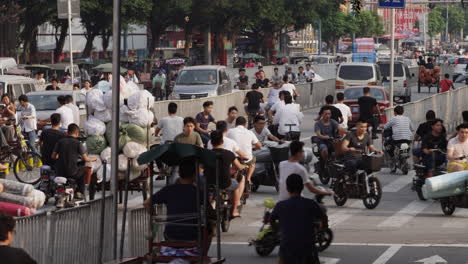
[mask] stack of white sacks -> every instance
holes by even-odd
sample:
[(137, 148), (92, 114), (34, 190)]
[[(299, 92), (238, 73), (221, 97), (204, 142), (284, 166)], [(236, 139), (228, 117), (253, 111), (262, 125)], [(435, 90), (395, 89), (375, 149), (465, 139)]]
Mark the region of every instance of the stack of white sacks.
[[(122, 180), (128, 168), (128, 158), (131, 158), (131, 166), (130, 181), (138, 177), (141, 171), (146, 168), (146, 164), (139, 165), (135, 159), (142, 153), (146, 151), (147, 139), (149, 133), (149, 128), (154, 119), (154, 115), (152, 111), (154, 102), (154, 98), (147, 90), (141, 89), (133, 82), (126, 83), (122, 76), (119, 87), (120, 91), (120, 96), (119, 153), (119, 176)], [(86, 166), (91, 167), (93, 172), (97, 172), (98, 182), (102, 181), (104, 169), (107, 170), (106, 179), (108, 182), (110, 178), (110, 165), (111, 149), (109, 146), (111, 135), (111, 127), (112, 89), (105, 93), (98, 89), (93, 89), (87, 93), (87, 103), (89, 116), (85, 124), (85, 131), (87, 135), (86, 145), (88, 153), (90, 157), (96, 157), (97, 161), (85, 164)], [(107, 163), (106, 169), (102, 164), (102, 160)], [(126, 106), (124, 103), (125, 99), (127, 102)]]

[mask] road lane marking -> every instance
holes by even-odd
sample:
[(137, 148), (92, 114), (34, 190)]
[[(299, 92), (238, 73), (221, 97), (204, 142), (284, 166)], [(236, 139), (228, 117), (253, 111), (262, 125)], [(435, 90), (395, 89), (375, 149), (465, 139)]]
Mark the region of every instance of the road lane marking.
[[(359, 200), (355, 201), (349, 205), (349, 208), (338, 208), (338, 211), (334, 213), (329, 215), (329, 218), (330, 226), (335, 226), (340, 224), (347, 220), (353, 216), (353, 214), (352, 214), (354, 210), (362, 210), (364, 209), (362, 200)], [(361, 207), (359, 208), (354, 208), (356, 207)]]
[(392, 193), (398, 192), (402, 189), (412, 181), (412, 177), (410, 176), (397, 176), (398, 178), (394, 180), (390, 183), (384, 186), (383, 188), (383, 192), (387, 192)]
[(401, 248), (403, 246), (399, 245), (392, 245), (394, 246), (390, 246), (383, 254), (379, 256), (379, 258), (374, 261), (373, 264), (384, 264), (388, 262)]
[(415, 200), (399, 211), (379, 224), (378, 227), (400, 227), (412, 220), (415, 216), (431, 205), (431, 203), (426, 202), (422, 202), (418, 200)]
[(466, 228), (468, 225), (468, 210), (462, 210), (460, 211), (455, 213), (456, 215), (451, 217), (446, 221), (443, 223), (442, 227), (445, 228)]

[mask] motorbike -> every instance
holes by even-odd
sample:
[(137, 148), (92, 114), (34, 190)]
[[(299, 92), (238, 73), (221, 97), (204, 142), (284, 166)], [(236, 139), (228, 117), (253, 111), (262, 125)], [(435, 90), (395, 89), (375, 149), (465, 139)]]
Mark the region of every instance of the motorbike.
[[(280, 243), (280, 233), (277, 226), (271, 220), (271, 213), (275, 205), (275, 201), (270, 198), (264, 200), (264, 206), (265, 206), (263, 219), (263, 223), (260, 229), (260, 231), (256, 238), (249, 242), (249, 246), (254, 246), (256, 253), (260, 256), (265, 257), (269, 255)], [(325, 216), (317, 222), (313, 223), (315, 231), (316, 237), (315, 243), (317, 248), (319, 252), (322, 252), (328, 248), (331, 244), (333, 240), (333, 232), (330, 227), (328, 221), (328, 217), (326, 214), (326, 210), (324, 207), (320, 207), (325, 211)]]
[[(426, 166), (425, 166), (421, 163), (418, 163), (414, 164), (415, 174), (413, 178), (412, 184), (412, 188), (411, 189), (416, 192), (419, 199), (423, 201), (426, 200), (422, 192), (422, 187), (424, 186), (426, 178), (427, 178), (427, 173)], [(439, 166), (434, 165), (433, 176), (437, 176), (442, 175), (447, 173), (446, 168), (447, 163), (444, 163)], [(435, 149), (434, 152), (438, 152), (444, 154), (446, 153), (439, 149)]]
[[(331, 176), (330, 167), (331, 169), (331, 163), (336, 159), (335, 152), (329, 153), (328, 160), (323, 160), (322, 156), (320, 154), (319, 145), (322, 141), (319, 137), (315, 136), (314, 135), (311, 139), (312, 145), (312, 149), (314, 156), (316, 156), (318, 160), (319, 161), (314, 164), (315, 172), (317, 173), (322, 184), (327, 184), (330, 182)], [(336, 143), (340, 141), (340, 139), (338, 138), (328, 139), (330, 145), (331, 144), (333, 145)]]
[[(396, 172), (399, 168), (405, 176), (408, 174), (410, 166), (409, 165), (408, 160), (411, 156), (411, 148), (409, 142), (405, 142), (392, 145), (390, 142), (391, 140), (391, 133), (387, 133), (388, 130), (385, 130), (382, 137), (383, 143), (382, 145), (385, 146), (385, 160), (392, 172)], [(393, 157), (389, 154), (392, 150), (393, 147)]]
[(380, 181), (376, 176), (376, 172), (380, 171), (383, 163), (383, 157), (375, 155), (375, 153), (363, 154), (364, 169), (360, 169), (354, 173), (348, 170), (342, 162), (333, 162), (332, 167), (334, 171), (332, 175), (331, 187), (335, 194), (333, 196), (336, 206), (342, 206), (347, 202), (348, 198), (355, 199), (362, 199), (364, 206), (368, 209), (373, 209), (377, 207), (380, 202), (382, 195), (382, 189)]

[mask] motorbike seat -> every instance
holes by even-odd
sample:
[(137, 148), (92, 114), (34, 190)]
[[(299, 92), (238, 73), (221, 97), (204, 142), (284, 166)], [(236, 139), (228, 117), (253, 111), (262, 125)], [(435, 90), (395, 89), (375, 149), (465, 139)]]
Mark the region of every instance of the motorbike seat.
[(66, 184), (67, 182), (67, 178), (58, 176), (59, 177), (55, 177), (54, 182), (57, 184)]

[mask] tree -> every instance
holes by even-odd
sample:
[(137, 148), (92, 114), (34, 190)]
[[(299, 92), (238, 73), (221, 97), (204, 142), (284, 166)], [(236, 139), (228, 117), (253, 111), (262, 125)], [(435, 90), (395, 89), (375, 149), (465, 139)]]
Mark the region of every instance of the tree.
[(463, 9), (461, 9), (458, 7), (451, 6), (449, 9), (448, 29), (449, 33), (453, 36), (455, 36), (459, 35), (460, 31), (465, 27), (468, 22), (467, 20), (468, 11)]
[(439, 8), (435, 8), (430, 11), (428, 18), (428, 34), (431, 38), (437, 34), (443, 32), (445, 28), (445, 24), (444, 19), (441, 12)]
[(358, 37), (376, 37), (382, 35), (384, 32), (384, 26), (380, 19), (380, 17), (376, 13), (369, 11), (365, 10), (367, 11), (362, 11), (356, 14), (355, 16), (355, 20), (357, 25), (357, 29), (356, 33)]
[(18, 44), (17, 37), (18, 27), (19, 23), (19, 19), (22, 11), (21, 6), (16, 3), (17, 2), (12, 0), (10, 1), (5, 1), (0, 4), (0, 37), (0, 53), (0, 57), (14, 57), (16, 54), (15, 50)]
[(347, 14), (339, 10), (335, 10), (334, 12), (330, 13), (330, 15), (322, 19), (322, 38), (324, 42), (326, 42), (328, 47), (332, 49), (335, 55), (336, 50), (336, 46), (338, 43), (339, 39), (347, 34), (358, 31), (358, 29), (355, 22), (356, 18), (351, 14)]

